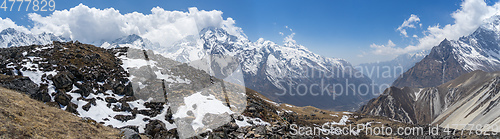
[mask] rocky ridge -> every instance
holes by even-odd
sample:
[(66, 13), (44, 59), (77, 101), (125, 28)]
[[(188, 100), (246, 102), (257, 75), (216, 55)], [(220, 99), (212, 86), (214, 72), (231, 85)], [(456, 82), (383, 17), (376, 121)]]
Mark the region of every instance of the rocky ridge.
[[(436, 87), (420, 88), (414, 88), (406, 87), (402, 88), (392, 87), (386, 90), (382, 95), (377, 98), (372, 100), (366, 105), (360, 109), (361, 113), (388, 117), (403, 122), (415, 124), (438, 124), (444, 127), (448, 124), (460, 124), (464, 123), (477, 124), (497, 124), (495, 119), (499, 117), (495, 110), (497, 108), (499, 79), (499, 73), (495, 72), (489, 73), (481, 71), (475, 71), (463, 75), (451, 81)], [(485, 129), (478, 129), (476, 130), (495, 131), (499, 130), (493, 129), (489, 130)]]
[(445, 39), (438, 45), (432, 48), (431, 52), (423, 59), (393, 82), (393, 86), (400, 87), (434, 87), (454, 79), (465, 73), (468, 73), (476, 70), (480, 70), (488, 72), (500, 71), (500, 30), (496, 29), (500, 26), (500, 15), (495, 15), (484, 21), (484, 23), (469, 35), (461, 37), (457, 40), (451, 40)]

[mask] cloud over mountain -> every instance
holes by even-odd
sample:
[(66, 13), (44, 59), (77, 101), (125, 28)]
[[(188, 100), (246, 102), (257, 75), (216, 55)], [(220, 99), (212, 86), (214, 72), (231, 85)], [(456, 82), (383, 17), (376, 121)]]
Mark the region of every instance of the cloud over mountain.
[(403, 36), (408, 37), (407, 33), (406, 28), (416, 28), (415, 24), (418, 24), (420, 22), (420, 18), (417, 15), (411, 14), (410, 18), (404, 21), (402, 25), (397, 28), (397, 32), (398, 30)]
[(25, 33), (28, 33), (29, 31), (28, 29), (22, 26), (19, 26), (13, 21), (9, 18), (2, 19), (2, 17), (0, 17), (0, 30), (3, 30), (9, 28), (13, 28), (19, 31), (21, 31)]
[(101, 9), (91, 8), (85, 5), (81, 4), (68, 10), (56, 11), (52, 14), (48, 16), (44, 16), (34, 13), (28, 15), (29, 19), (34, 22), (33, 28), (27, 28), (18, 26), (9, 19), (2, 19), (0, 22), (2, 29), (11, 27), (16, 28), (21, 28), (21, 30), (28, 32), (30, 31), (35, 34), (46, 32), (51, 33), (83, 42), (88, 43), (97, 43), (103, 41), (108, 41), (128, 35), (135, 34), (148, 39), (163, 46), (169, 46), (173, 43), (181, 39), (191, 35), (197, 36), (200, 31), (204, 28), (210, 27), (223, 28), (233, 35), (242, 35), (240, 28), (235, 26), (235, 21), (231, 18), (224, 19), (222, 16), (223, 12), (215, 10), (210, 11), (200, 10), (194, 7), (189, 8), (188, 12), (178, 11), (168, 11), (159, 7), (151, 8), (151, 14), (145, 14), (136, 12), (123, 14), (118, 10), (111, 8)]
[[(427, 27), (427, 29), (422, 32), (423, 36), (417, 39), (418, 43), (415, 45), (408, 45), (405, 47), (396, 47), (372, 44), (374, 46), (380, 46), (378, 47), (372, 47), (372, 53), (380, 55), (397, 55), (405, 53), (412, 52), (420, 50), (426, 50), (431, 48), (437, 45), (446, 38), (454, 40), (459, 38), (459, 37), (468, 35), (474, 31), (482, 24), (484, 20), (496, 14), (500, 11), (500, 4), (498, 1), (492, 5), (488, 5), (484, 0), (465, 0), (460, 4), (461, 8), (452, 13), (451, 16), (454, 20), (454, 24), (449, 24), (442, 26), (438, 24), (436, 25)], [(399, 31), (402, 35), (406, 37), (408, 36), (405, 28), (415, 28), (415, 24), (419, 22), (420, 20), (417, 15), (412, 14), (410, 18), (404, 21), (402, 25), (395, 31)]]

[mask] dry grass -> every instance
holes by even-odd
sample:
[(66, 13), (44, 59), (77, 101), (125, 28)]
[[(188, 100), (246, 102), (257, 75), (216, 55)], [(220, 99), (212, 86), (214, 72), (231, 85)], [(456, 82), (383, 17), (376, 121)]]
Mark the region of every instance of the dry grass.
[(0, 88), (0, 139), (3, 138), (119, 138), (119, 130), (103, 126), (101, 124), (90, 122), (84, 122), (78, 117), (70, 113), (57, 108), (46, 105), (41, 102), (34, 100), (23, 94), (10, 90), (4, 88)]

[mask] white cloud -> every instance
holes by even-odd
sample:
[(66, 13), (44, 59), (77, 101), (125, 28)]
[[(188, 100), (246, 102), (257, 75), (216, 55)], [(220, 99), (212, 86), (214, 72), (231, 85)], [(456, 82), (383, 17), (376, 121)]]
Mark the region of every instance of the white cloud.
[[(291, 33), (284, 38), (283, 41), (283, 46), (288, 47), (303, 49), (307, 49), (307, 48), (297, 43), (297, 42), (294, 38), (294, 37), (296, 34), (290, 27), (286, 26), (285, 27), (286, 29), (290, 30)], [(285, 34), (281, 32), (280, 33), (283, 37)]]
[[(383, 47), (370, 47), (373, 49), (372, 53), (382, 55), (397, 55), (405, 53), (412, 52), (420, 50), (427, 50), (437, 45), (446, 38), (448, 39), (455, 40), (462, 36), (468, 35), (474, 31), (482, 24), (484, 20), (496, 14), (500, 9), (500, 5), (498, 2), (491, 6), (489, 6), (482, 0), (466, 0), (461, 3), (461, 8), (451, 14), (451, 17), (455, 20), (453, 24), (448, 24), (444, 26), (441, 26), (438, 24), (434, 26), (430, 26), (423, 32), (424, 36), (416, 40), (418, 41), (417, 45), (409, 45), (403, 48), (399, 47), (389, 47), (382, 45), (375, 45), (378, 46), (385, 46)], [(411, 17), (407, 20), (404, 21), (410, 21)], [(406, 24), (404, 22), (402, 26)]]
[(279, 33), (282, 37), (284, 34), (283, 32), (279, 32)]
[(30, 31), (26, 28), (22, 26), (19, 26), (9, 18), (2, 19), (0, 16), (0, 31), (8, 28), (13, 28), (17, 30), (25, 33), (29, 33)]
[(283, 43), (285, 44), (283, 45), (290, 46), (295, 45), (296, 44), (296, 40), (293, 39), (293, 38), (295, 34), (296, 33), (291, 33), (291, 34), (285, 37)]
[(370, 47), (373, 48), (379, 48), (388, 47), (392, 47), (390, 48), (397, 46), (391, 41), (393, 40), (388, 40), (388, 43), (385, 45), (381, 45), (371, 44)]
[(376, 50), (372, 52), (374, 53), (377, 54), (388, 54), (395, 53), (391, 50), (395, 48), (396, 44), (393, 43), (392, 40), (388, 40), (387, 44), (385, 45), (380, 45), (374, 44), (374, 43), (370, 45), (370, 48), (372, 48)]
[(357, 57), (362, 58), (367, 54), (366, 52), (362, 51), (361, 50), (361, 54), (358, 54)]
[[(411, 14), (410, 18), (404, 21), (402, 25), (400, 25), (397, 29), (401, 34), (402, 35), (406, 37), (408, 37), (407, 33), (406, 28), (416, 28), (415, 23), (416, 25), (419, 21), (420, 23), (420, 19), (417, 15)], [(421, 27), (421, 24), (420, 25)]]
[(235, 26), (235, 22), (231, 17), (224, 20), (222, 16), (223, 12), (215, 10), (209, 11), (199, 10), (196, 8), (189, 8), (189, 12), (175, 11), (167, 11), (159, 7), (152, 8), (151, 14), (145, 14), (137, 12), (122, 14), (118, 10), (111, 8), (101, 9), (91, 8), (81, 4), (68, 10), (56, 11), (52, 14), (44, 17), (38, 14), (34, 13), (28, 15), (31, 20), (35, 23), (33, 28), (31, 28), (31, 32), (36, 33), (48, 32), (78, 40), (82, 42), (89, 43), (104, 41), (110, 41), (127, 35), (136, 34), (155, 42), (163, 46), (169, 46), (175, 42), (187, 36), (196, 35), (204, 28), (210, 27), (223, 28), (233, 35), (243, 35), (241, 28)]

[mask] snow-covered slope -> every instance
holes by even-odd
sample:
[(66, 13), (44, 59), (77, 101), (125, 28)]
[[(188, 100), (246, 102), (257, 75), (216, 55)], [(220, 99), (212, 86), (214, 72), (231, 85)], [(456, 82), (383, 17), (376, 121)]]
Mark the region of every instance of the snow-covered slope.
[[(438, 124), (443, 127), (455, 124), (477, 124), (475, 125), (497, 124), (500, 116), (497, 110), (500, 108), (497, 104), (499, 96), (500, 76), (499, 72), (490, 73), (481, 71), (475, 71), (463, 75), (451, 81), (437, 87), (421, 88), (414, 88), (406, 87), (402, 88), (392, 87), (386, 90), (384, 94), (372, 100), (360, 110), (361, 112), (372, 115), (385, 116), (399, 121), (416, 124)], [(497, 128), (491, 130), (499, 131)], [(479, 130), (487, 130), (485, 129), (476, 129)]]
[(433, 47), (429, 55), (416, 64), (395, 81), (394, 81), (393, 85), (399, 87), (409, 86), (410, 87), (433, 87), (454, 79), (462, 74), (477, 70), (492, 72), (495, 71), (500, 71), (500, 15), (495, 15), (484, 22), (476, 31), (469, 35), (462, 37), (457, 40), (444, 40), (437, 46)]
[(443, 125), (450, 124), (481, 124), (498, 123), (497, 119), (499, 114), (494, 111), (497, 102), (496, 98), (498, 91), (497, 87), (498, 73), (486, 73), (475, 70), (490, 72), (500, 71), (500, 15), (495, 15), (484, 22), (476, 31), (469, 35), (462, 37), (457, 40), (443, 40), (439, 45), (434, 47), (428, 55), (398, 78), (393, 84), (395, 87), (388, 88), (380, 97), (372, 100), (360, 110), (364, 113), (382, 116), (386, 116), (398, 120), (411, 123), (430, 124), (431, 122)]
[[(343, 110), (353, 110), (366, 100), (373, 97), (371, 89), (364, 89), (363, 92), (369, 92), (367, 96), (355, 95), (347, 96), (339, 95), (335, 97), (348, 99), (338, 99), (334, 100), (332, 93), (334, 89), (327, 90), (318, 88), (315, 88), (301, 96), (294, 96), (298, 91), (297, 86), (302, 84), (306, 86), (310, 86), (316, 84), (334, 84), (338, 83), (344, 86), (351, 83), (357, 85), (365, 83), (369, 84), (371, 80), (356, 71), (348, 62), (341, 59), (329, 58), (318, 55), (311, 52), (291, 39), (286, 40), (282, 46), (270, 41), (262, 39), (252, 42), (243, 35), (232, 35), (223, 29), (219, 28), (205, 28), (199, 34), (199, 36), (189, 36), (179, 41), (172, 46), (168, 47), (160, 47), (151, 43), (145, 39), (136, 36), (132, 37), (128, 36), (109, 43), (105, 43), (100, 47), (110, 48), (123, 46), (127, 46), (133, 48), (144, 48), (155, 52), (169, 58), (197, 67), (201, 65), (218, 65), (206, 60), (215, 57), (231, 57), (239, 63), (238, 69), (243, 75), (244, 81), (240, 81), (236, 84), (244, 83), (245, 86), (255, 90), (276, 101), (288, 103), (300, 106), (312, 105), (321, 108)], [(319, 96), (310, 95), (315, 93), (323, 94)], [(200, 64), (200, 60), (206, 62)], [(206, 71), (210, 74), (214, 71)]]
[(454, 41), (450, 41), (453, 47), (454, 47), (453, 51), (459, 63), (463, 66), (465, 70), (470, 71), (478, 70), (489, 71), (500, 71), (500, 15), (495, 15), (486, 21), (486, 23), (480, 26), (475, 32), (468, 36), (462, 37), (458, 40)]
[(61, 37), (48, 33), (44, 33), (36, 35), (32, 34), (28, 34), (20, 31), (18, 31), (12, 28), (8, 28), (3, 30), (0, 32), (0, 48), (4, 48), (21, 46), (34, 45), (32, 44), (42, 45), (52, 43), (52, 41), (69, 41), (68, 39)]
[(493, 131), (498, 132), (500, 129), (496, 128), (500, 123), (500, 112), (499, 114), (500, 106), (497, 104), (500, 100), (500, 75), (499, 71), (494, 73), (488, 73), (485, 75), (479, 75), (485, 73), (478, 73), (469, 79), (465, 81), (464, 85), (459, 85), (459, 87), (454, 87), (453, 92), (454, 90), (456, 94), (462, 88), (475, 82), (482, 79), (482, 84), (472, 87), (468, 90), (473, 93), (465, 94), (461, 95), (459, 100), (447, 105), (447, 106), (439, 116), (434, 119), (433, 124), (438, 124), (442, 127), (450, 126), (450, 128), (460, 129), (464, 129), (468, 130), (470, 129), (486, 131)]

